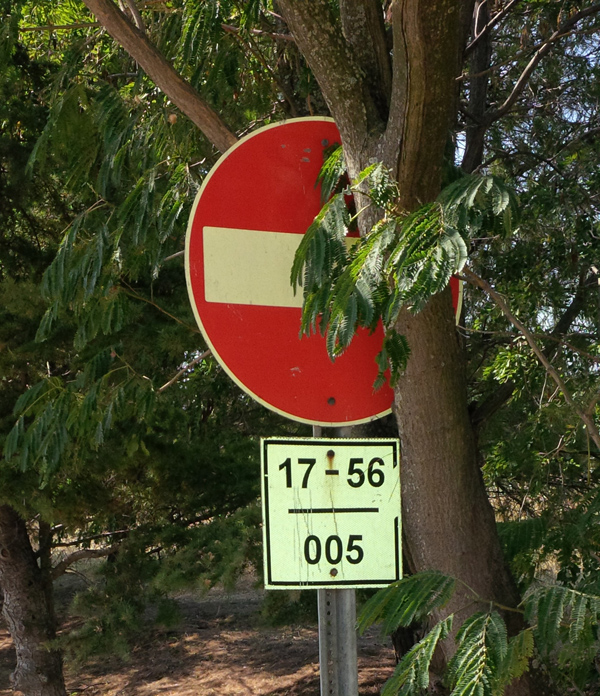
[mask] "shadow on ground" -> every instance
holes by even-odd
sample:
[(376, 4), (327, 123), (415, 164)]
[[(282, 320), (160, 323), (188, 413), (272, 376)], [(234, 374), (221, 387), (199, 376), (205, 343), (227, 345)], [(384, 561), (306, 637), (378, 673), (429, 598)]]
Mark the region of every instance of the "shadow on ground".
[[(319, 696), (318, 645), (317, 626), (265, 627), (260, 620), (261, 593), (255, 590), (230, 595), (216, 593), (203, 599), (190, 596), (181, 597), (178, 601), (183, 617), (182, 624), (174, 631), (155, 630), (132, 653), (127, 663), (117, 659), (101, 660), (77, 669), (71, 666), (66, 669), (67, 693), (71, 696), (82, 694), (88, 696), (228, 696)], [(394, 667), (393, 652), (388, 641), (382, 641), (374, 629), (359, 639), (359, 676), (361, 696), (370, 696), (378, 693)], [(0, 623), (0, 696), (9, 696), (9, 673), (14, 667), (14, 652), (4, 627)]]

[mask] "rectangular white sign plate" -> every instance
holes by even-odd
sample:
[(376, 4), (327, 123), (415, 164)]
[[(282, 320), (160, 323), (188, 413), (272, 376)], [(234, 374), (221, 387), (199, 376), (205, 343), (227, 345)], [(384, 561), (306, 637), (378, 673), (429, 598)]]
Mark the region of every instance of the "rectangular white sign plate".
[(263, 438), (261, 444), (263, 526), (265, 585), (266, 589), (276, 589), (384, 587), (402, 577), (399, 440), (390, 439)]
[[(303, 236), (297, 234), (207, 226), (203, 228), (205, 295), (206, 302), (279, 307), (302, 308), (303, 294), (300, 288), (295, 294), (290, 282), (290, 272), (295, 254)], [(345, 240), (348, 248), (359, 239), (350, 237)]]

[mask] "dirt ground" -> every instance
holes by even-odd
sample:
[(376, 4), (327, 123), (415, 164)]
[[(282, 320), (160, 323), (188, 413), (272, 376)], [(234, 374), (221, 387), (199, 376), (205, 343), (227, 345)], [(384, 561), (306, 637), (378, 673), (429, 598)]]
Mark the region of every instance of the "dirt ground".
[[(76, 671), (66, 668), (67, 693), (71, 696), (244, 696), (319, 696), (318, 635), (317, 626), (266, 627), (260, 616), (262, 593), (251, 586), (231, 594), (213, 590), (207, 597), (184, 596), (177, 599), (184, 619), (175, 630), (154, 632), (135, 650), (126, 664), (116, 659), (89, 665)], [(360, 696), (379, 694), (382, 685), (391, 674), (394, 666), (393, 653), (389, 639), (381, 638), (377, 630), (371, 630), (359, 639), (358, 653)], [(14, 667), (14, 651), (6, 628), (0, 620), (0, 696), (10, 696), (9, 674)]]

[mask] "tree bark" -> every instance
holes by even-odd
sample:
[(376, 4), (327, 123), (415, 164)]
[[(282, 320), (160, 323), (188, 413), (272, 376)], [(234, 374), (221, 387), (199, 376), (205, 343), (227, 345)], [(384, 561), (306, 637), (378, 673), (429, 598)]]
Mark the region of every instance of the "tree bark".
[(492, 53), (491, 38), (490, 31), (484, 31), (490, 20), (489, 3), (485, 0), (476, 0), (473, 27), (473, 35), (480, 38), (471, 53), (468, 110), (468, 123), (466, 131), (465, 153), (462, 162), (462, 167), (465, 172), (471, 173), (481, 164), (483, 157), (484, 140), (486, 131), (485, 116), (487, 106), (488, 76), (485, 72), (489, 67)]
[(14, 643), (17, 655), (17, 666), (11, 677), (14, 690), (29, 696), (66, 696), (62, 667), (62, 657), (60, 651), (48, 648), (48, 643), (56, 637), (55, 620), (52, 606), (49, 600), (48, 583), (44, 578), (31, 545), (25, 522), (14, 509), (3, 504), (0, 508), (0, 584), (4, 599), (2, 611)]
[[(497, 536), (493, 510), (488, 500), (478, 464), (474, 437), (468, 413), (466, 383), (462, 352), (455, 327), (450, 291), (446, 291), (432, 299), (419, 315), (404, 312), (398, 323), (398, 330), (407, 337), (411, 350), (407, 367), (395, 391), (395, 408), (402, 445), (403, 527), (408, 544), (407, 555), (411, 570), (436, 569), (459, 578), (477, 593), (483, 601), (479, 607), (473, 605), (466, 592), (459, 591), (450, 609), (462, 608), (457, 619), (463, 619), (475, 610), (484, 608), (485, 600), (493, 600), (507, 606), (516, 607), (520, 600), (515, 584), (505, 566)], [(519, 615), (508, 613), (505, 617), (513, 633), (521, 626)]]

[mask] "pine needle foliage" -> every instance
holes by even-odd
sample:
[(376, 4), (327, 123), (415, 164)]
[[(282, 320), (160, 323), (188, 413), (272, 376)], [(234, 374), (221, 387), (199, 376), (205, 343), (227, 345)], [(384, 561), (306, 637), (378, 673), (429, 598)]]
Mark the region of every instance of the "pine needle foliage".
[[(343, 155), (338, 147), (326, 161), (320, 176), (324, 195), (329, 198), (305, 235), (297, 251), (291, 272), (291, 282), (295, 291), (302, 285), (304, 299), (301, 334), (319, 331), (326, 336), (327, 350), (332, 360), (344, 352), (360, 327), (372, 331), (382, 322), (385, 336), (382, 350), (377, 359), (379, 370), (376, 386), (384, 384), (389, 367), (391, 385), (395, 383), (405, 367), (410, 351), (405, 338), (397, 333), (395, 326), (400, 312), (404, 307), (415, 313), (420, 312), (432, 296), (442, 291), (448, 284), (452, 275), (460, 272), (467, 260), (469, 240), (483, 230), (507, 233), (513, 229), (518, 216), (517, 196), (495, 176), (465, 175), (445, 189), (436, 201), (408, 214), (396, 208), (399, 197), (396, 182), (382, 164), (374, 164), (365, 169), (353, 183), (338, 190), (343, 177)], [(347, 203), (358, 190), (381, 212), (380, 220), (358, 240), (354, 241), (351, 232), (356, 220)]]

